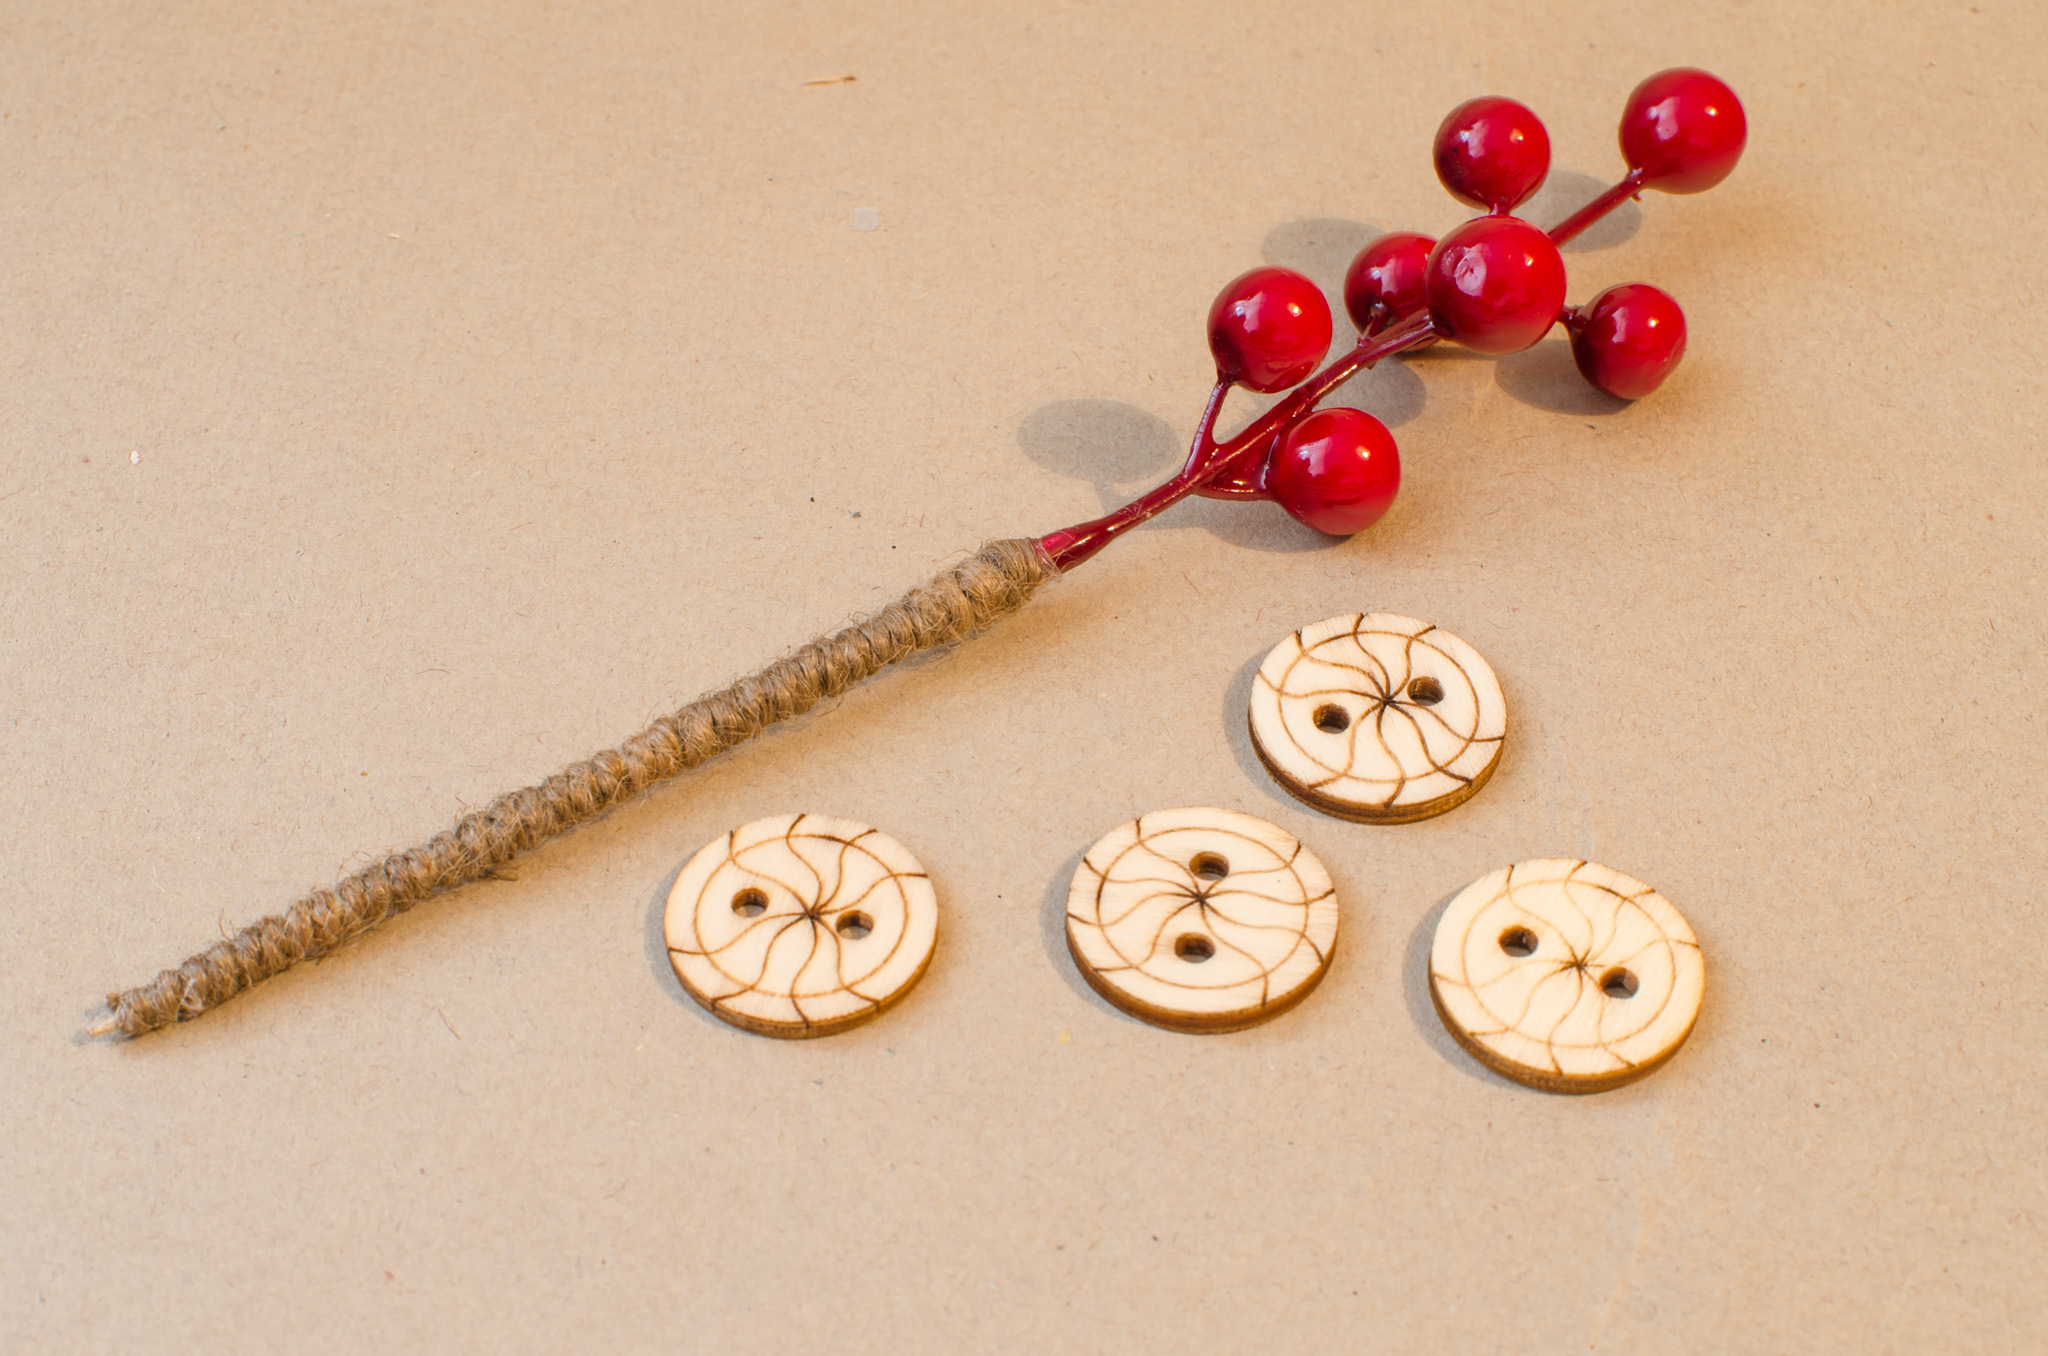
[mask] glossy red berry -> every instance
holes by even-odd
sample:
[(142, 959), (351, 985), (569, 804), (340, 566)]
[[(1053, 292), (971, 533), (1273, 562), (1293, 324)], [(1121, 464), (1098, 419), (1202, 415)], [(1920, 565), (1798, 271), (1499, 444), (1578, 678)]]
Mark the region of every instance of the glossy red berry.
[(1338, 407), (1320, 410), (1288, 427), (1276, 445), (1267, 470), (1266, 487), (1288, 513), (1311, 528), (1332, 535), (1349, 535), (1371, 525), (1384, 515), (1396, 496), (1400, 477), (1399, 455), (1392, 435), (1380, 421), (1356, 409)]
[(1666, 292), (1645, 284), (1627, 284), (1605, 290), (1568, 320), (1574, 358), (1582, 374), (1597, 388), (1621, 399), (1636, 399), (1653, 391), (1679, 362), (1685, 350), (1686, 326), (1681, 308)]
[(1372, 332), (1425, 307), (1424, 270), (1435, 240), (1415, 232), (1393, 232), (1380, 237), (1363, 248), (1350, 266), (1343, 285), (1347, 312), (1360, 332)]
[(1698, 193), (1725, 180), (1738, 161), (1746, 143), (1746, 118), (1741, 104), (1727, 84), (1703, 70), (1676, 67), (1653, 75), (1638, 85), (1628, 100), (1620, 126), (1620, 145), (1626, 160), (1645, 186), (1673, 193)]
[(1508, 353), (1526, 348), (1537, 342), (1557, 319), (1564, 302), (1567, 275), (1557, 250), (1544, 232), (1520, 219), (1507, 216), (1480, 216), (1444, 235), (1429, 258), (1425, 276), (1426, 297), (1434, 326), (1440, 335), (1485, 353)]
[(1508, 212), (1528, 198), (1543, 182), (1550, 166), (1550, 143), (1545, 127), (1531, 110), (1518, 102), (1498, 96), (1483, 96), (1457, 106), (1440, 125), (1434, 141), (1434, 162), (1442, 185), (1459, 201), (1494, 212)]
[(1271, 393), (1296, 385), (1308, 376), (1328, 351), (1333, 331), (1331, 312), (1319, 288), (1303, 274), (1285, 268), (1265, 267), (1249, 271), (1227, 285), (1216, 297), (1208, 317), (1209, 342), (1221, 379), (1236, 381), (1258, 392)]

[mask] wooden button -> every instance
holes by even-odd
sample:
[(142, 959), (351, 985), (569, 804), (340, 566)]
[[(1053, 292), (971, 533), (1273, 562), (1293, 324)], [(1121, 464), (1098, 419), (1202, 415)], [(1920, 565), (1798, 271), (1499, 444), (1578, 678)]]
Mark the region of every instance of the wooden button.
[(921, 864), (898, 842), (866, 825), (801, 813), (760, 820), (741, 826), (697, 852), (679, 874), (666, 906), (665, 933), (671, 962), (687, 993), (707, 1010), (738, 1027), (774, 1037), (799, 1038), (830, 1034), (866, 1021), (903, 996), (922, 977), (934, 949), (938, 911), (935, 893)]
[(1430, 986), (1437, 1012), (1452, 1035), (1482, 1062), (1511, 1079), (1545, 1090), (1577, 1093), (1609, 1089), (1649, 1073), (1674, 1054), (1692, 1030), (1704, 995), (1704, 964), (1696, 939), (1677, 909), (1645, 883), (1601, 865), (1570, 860), (1539, 860), (1501, 869), (1466, 887), (1447, 905), (1433, 937)]
[(1390, 614), (1350, 614), (1317, 622), (1290, 635), (1268, 654), (1253, 682), (1248, 718), (1252, 742), (1266, 768), (1289, 794), (1326, 813), (1366, 823), (1405, 823), (1444, 813), (1475, 794), (1495, 770), (1506, 735), (1506, 705), (1489, 665), (1465, 642), (1422, 621)]
[(1336, 942), (1338, 907), (1332, 883), (1321, 863), (1284, 829), (1250, 815), (1214, 808), (1183, 808), (1147, 814), (1108, 833), (1090, 849), (1071, 880), (1066, 937), (1079, 970), (1095, 990), (1123, 1011), (1157, 1025), (1188, 1032), (1222, 1032), (1245, 1028), (1276, 1016), (1306, 997), (1324, 975)]

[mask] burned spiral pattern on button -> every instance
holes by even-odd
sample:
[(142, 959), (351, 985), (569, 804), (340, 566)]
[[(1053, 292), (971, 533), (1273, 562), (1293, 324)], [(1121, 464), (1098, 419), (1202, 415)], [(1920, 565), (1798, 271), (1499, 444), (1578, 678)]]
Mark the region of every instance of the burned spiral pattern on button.
[(783, 1038), (830, 1034), (871, 1018), (904, 994), (924, 974), (936, 940), (937, 900), (923, 867), (900, 844), (871, 827), (828, 817), (801, 814), (754, 821), (705, 846), (685, 865), (671, 892), (664, 920), (670, 962), (689, 994), (714, 1015), (746, 1029)]
[(1288, 636), (1266, 656), (1254, 680), (1248, 715), (1251, 738), (1263, 763), (1287, 792), (1324, 812), (1363, 822), (1402, 823), (1442, 814), (1472, 796), (1493, 773), (1506, 737), (1506, 705), (1491, 667), (1464, 641), (1427, 623), (1391, 614), (1350, 614), (1318, 622)]
[(1323, 865), (1283, 828), (1235, 811), (1193, 807), (1150, 813), (1110, 831), (1088, 851), (1072, 879), (1067, 914), (1068, 946), (1086, 980), (1111, 1003), (1139, 1018), (1177, 1030), (1213, 1032), (1240, 1029), (1277, 1015), (1304, 998), (1322, 978), (1335, 945), (1339, 911), (1333, 887)]
[(1614, 1087), (1650, 1072), (1677, 1051), (1696, 1021), (1704, 992), (1704, 963), (1696, 938), (1680, 912), (1650, 886), (1611, 868), (1575, 860), (1539, 860), (1500, 869), (1465, 888), (1447, 905), (1434, 934), (1429, 985), (1437, 1011), (1450, 1033), (1482, 1062), (1512, 1079), (1551, 1091), (1588, 1092)]

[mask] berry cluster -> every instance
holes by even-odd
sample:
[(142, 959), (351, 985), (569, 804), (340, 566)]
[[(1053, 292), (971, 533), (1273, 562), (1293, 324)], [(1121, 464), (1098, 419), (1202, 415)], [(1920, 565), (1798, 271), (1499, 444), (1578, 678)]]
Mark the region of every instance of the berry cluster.
[[(1302, 274), (1279, 266), (1253, 269), (1223, 287), (1208, 314), (1208, 337), (1218, 376), (1185, 467), (1171, 481), (1105, 518), (1047, 535), (1038, 544), (1061, 570), (1088, 558), (1119, 534), (1186, 496), (1271, 499), (1311, 528), (1335, 535), (1353, 534), (1381, 518), (1396, 496), (1400, 472), (1395, 439), (1380, 421), (1358, 409), (1315, 407), (1349, 377), (1396, 353), (1446, 339), (1491, 355), (1526, 350), (1561, 322), (1568, 331), (1577, 368), (1597, 389), (1628, 400), (1655, 390), (1684, 355), (1685, 317), (1671, 296), (1645, 283), (1612, 287), (1577, 309), (1565, 306), (1566, 272), (1557, 247), (1645, 188), (1696, 194), (1729, 175), (1747, 140), (1744, 109), (1726, 84), (1704, 71), (1682, 67), (1654, 74), (1634, 89), (1621, 120), (1619, 140), (1629, 170), (1621, 181), (1547, 233), (1511, 213), (1540, 187), (1551, 165), (1548, 133), (1531, 109), (1492, 95), (1455, 108), (1438, 129), (1433, 152), (1438, 176), (1451, 195), (1484, 212), (1437, 239), (1406, 231), (1381, 236), (1361, 251), (1346, 273), (1343, 301), (1360, 337), (1350, 353), (1317, 373), (1333, 334), (1332, 310), (1320, 290)], [(1236, 437), (1218, 443), (1213, 428), (1226, 394), (1236, 384), (1261, 393), (1291, 392)]]

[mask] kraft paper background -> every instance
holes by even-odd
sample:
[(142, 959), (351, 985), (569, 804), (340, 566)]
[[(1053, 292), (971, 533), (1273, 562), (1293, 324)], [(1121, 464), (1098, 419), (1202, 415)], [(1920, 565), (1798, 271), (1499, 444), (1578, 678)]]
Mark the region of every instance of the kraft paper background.
[[(12, 1351), (1449, 1352), (2023, 1351), (2048, 1332), (2048, 933), (2044, 933), (2043, 381), (2048, 11), (2016, 0), (1931, 4), (597, 4), (5, 1), (0, 27), (0, 1349)], [(1614, 121), (1638, 79), (1680, 63), (1720, 73), (1747, 104), (1751, 148), (1728, 182), (1698, 198), (1648, 194), (1566, 252), (1573, 301), (1639, 279), (1680, 299), (1692, 341), (1667, 387), (1630, 406), (1591, 393), (1558, 337), (1499, 361), (1442, 350), (1376, 371), (1348, 393), (1400, 439), (1406, 479), (1392, 514), (1354, 541), (1320, 539), (1269, 505), (1188, 504), (1118, 544), (983, 639), (890, 675), (546, 850), (187, 1026), (131, 1043), (85, 1040), (98, 998), (897, 593), (979, 542), (1088, 519), (1169, 474), (1208, 389), (1203, 316), (1217, 286), (1264, 261), (1335, 283), (1372, 233), (1462, 220), (1430, 170), (1430, 135), (1459, 100), (1508, 93), (1547, 120), (1556, 168), (1528, 215), (1547, 225), (1621, 172)], [(1422, 963), (1438, 903), (1501, 864), (1583, 855), (1655, 883), (1703, 941), (1709, 997), (1692, 1041), (1647, 1081), (1584, 1099), (1521, 1090), (1462, 1055), (1430, 1011)], [(1091, 995), (1066, 957), (1060, 914), (1079, 853), (1122, 819), (1183, 803), (1234, 807), (1281, 823), (1328, 863), (1344, 905), (1337, 961), (1308, 1003), (1258, 1030), (1198, 1039), (1136, 1024)], [(691, 852), (739, 822), (802, 808), (877, 824), (921, 857), (943, 907), (938, 957), (907, 1001), (862, 1030), (806, 1044), (750, 1037), (702, 1014), (674, 981), (659, 936), (666, 887)], [(1490, 786), (1441, 820), (1373, 829), (1317, 815), (1272, 786), (1242, 732), (1251, 671), (1287, 630), (1338, 611), (1426, 617), (1487, 656), (1511, 702), (1511, 743)]]

